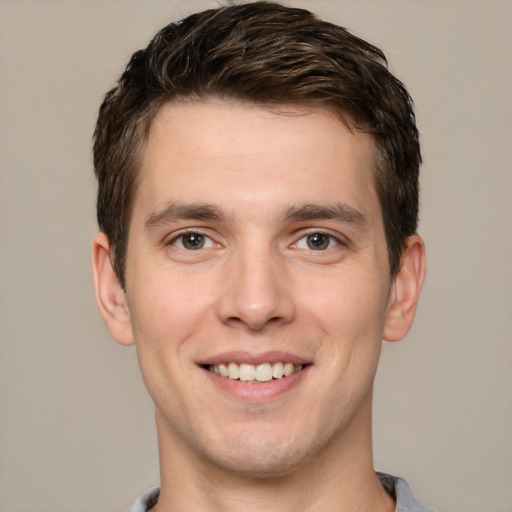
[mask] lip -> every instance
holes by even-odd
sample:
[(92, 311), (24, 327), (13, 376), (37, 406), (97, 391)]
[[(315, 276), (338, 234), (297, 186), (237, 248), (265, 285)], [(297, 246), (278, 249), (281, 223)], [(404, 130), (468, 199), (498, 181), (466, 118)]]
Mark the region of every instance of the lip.
[(255, 365), (267, 363), (273, 364), (278, 362), (291, 363), (297, 366), (310, 364), (312, 362), (296, 355), (280, 351), (269, 351), (261, 353), (251, 353), (239, 351), (233, 351), (231, 352), (226, 352), (206, 358), (197, 362), (198, 366), (205, 366), (233, 362), (239, 364), (251, 364)]
[(278, 398), (297, 386), (308, 373), (311, 366), (308, 365), (301, 370), (287, 377), (276, 379), (266, 382), (251, 383), (224, 377), (209, 371), (205, 368), (201, 368), (205, 375), (216, 388), (224, 394), (238, 401), (243, 401), (251, 403), (256, 403), (267, 402)]
[[(284, 352), (271, 351), (257, 354), (242, 352), (227, 352), (210, 357), (197, 363), (205, 376), (214, 387), (218, 391), (234, 400), (249, 403), (260, 403), (272, 401), (282, 396), (297, 386), (306, 377), (312, 366), (311, 362), (295, 355)], [(255, 365), (266, 363), (287, 362), (304, 366), (301, 370), (289, 376), (265, 382), (252, 383), (223, 377), (208, 370), (208, 365), (232, 362), (239, 364), (251, 364)]]

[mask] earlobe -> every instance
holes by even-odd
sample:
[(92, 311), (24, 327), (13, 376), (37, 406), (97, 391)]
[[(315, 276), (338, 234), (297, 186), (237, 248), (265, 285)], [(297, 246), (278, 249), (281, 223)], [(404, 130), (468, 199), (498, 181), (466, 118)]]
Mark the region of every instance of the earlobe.
[(425, 276), (426, 266), (425, 246), (423, 240), (417, 235), (413, 235), (407, 239), (404, 251), (402, 257), (402, 265), (400, 270), (395, 278), (393, 283), (388, 306), (383, 336), (383, 339), (391, 342), (400, 340), (407, 334), (413, 322), (421, 290)]
[(92, 245), (92, 269), (96, 298), (100, 313), (110, 333), (114, 340), (123, 345), (131, 345), (134, 343), (128, 307), (126, 301), (126, 296), (118, 277), (113, 268), (110, 255), (110, 243), (107, 237), (104, 233), (100, 232), (94, 237)]

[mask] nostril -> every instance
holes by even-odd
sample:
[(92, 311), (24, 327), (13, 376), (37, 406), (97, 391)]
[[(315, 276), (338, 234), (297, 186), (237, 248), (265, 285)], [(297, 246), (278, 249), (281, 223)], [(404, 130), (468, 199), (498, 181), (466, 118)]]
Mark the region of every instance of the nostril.
[(245, 316), (239, 317), (233, 316), (227, 319), (226, 318), (226, 323), (230, 324), (233, 326), (244, 326), (248, 327), (252, 331), (258, 331), (270, 326), (274, 326), (286, 322), (285, 317), (275, 316), (269, 318), (264, 315), (258, 316), (252, 315), (250, 316)]
[(238, 328), (243, 327), (252, 331), (258, 331), (270, 325), (276, 326), (282, 322), (287, 324), (295, 315), (295, 305), (287, 286), (285, 286), (281, 279), (267, 268), (270, 264), (267, 258), (261, 265), (265, 268), (259, 268), (254, 262), (254, 258), (249, 258), (251, 262), (250, 269), (243, 265), (242, 270), (234, 271), (227, 277), (217, 304), (217, 312), (222, 322)]

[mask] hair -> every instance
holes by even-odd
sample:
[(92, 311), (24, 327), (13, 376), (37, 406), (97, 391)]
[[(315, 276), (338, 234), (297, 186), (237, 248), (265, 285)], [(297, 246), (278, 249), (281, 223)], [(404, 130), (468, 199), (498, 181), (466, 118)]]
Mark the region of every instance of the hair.
[(390, 271), (393, 278), (399, 270), (406, 239), (416, 232), (418, 220), (418, 180), (421, 157), (412, 99), (401, 82), (389, 72), (385, 55), (380, 49), (350, 33), (347, 29), (321, 20), (307, 10), (282, 6), (274, 2), (259, 1), (207, 10), (166, 26), (160, 30), (146, 48), (134, 53), (116, 86), (106, 94), (100, 109), (94, 136), (94, 166), (98, 181), (97, 216), (99, 227), (109, 238), (114, 269), (124, 288), (125, 284), (125, 267), (130, 219), (143, 151), (152, 121), (163, 104), (182, 99), (202, 100), (213, 98), (241, 101), (270, 108), (286, 105), (309, 106), (330, 109), (357, 130), (370, 134), (376, 146), (375, 186), (383, 216)]

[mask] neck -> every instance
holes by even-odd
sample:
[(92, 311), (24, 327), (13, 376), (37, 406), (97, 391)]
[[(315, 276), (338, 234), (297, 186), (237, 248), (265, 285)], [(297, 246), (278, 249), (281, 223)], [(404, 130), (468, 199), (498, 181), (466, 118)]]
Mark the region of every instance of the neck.
[(161, 467), (161, 492), (159, 502), (150, 512), (233, 512), (241, 510), (245, 512), (302, 512), (313, 511), (332, 512), (342, 510), (357, 512), (390, 512), (396, 509), (394, 502), (381, 485), (374, 472), (371, 449), (371, 399), (360, 416), (344, 429), (343, 435), (335, 436), (331, 442), (295, 469), (282, 475), (262, 476), (242, 474), (224, 469), (188, 450), (185, 442), (169, 433), (162, 418), (157, 417)]

